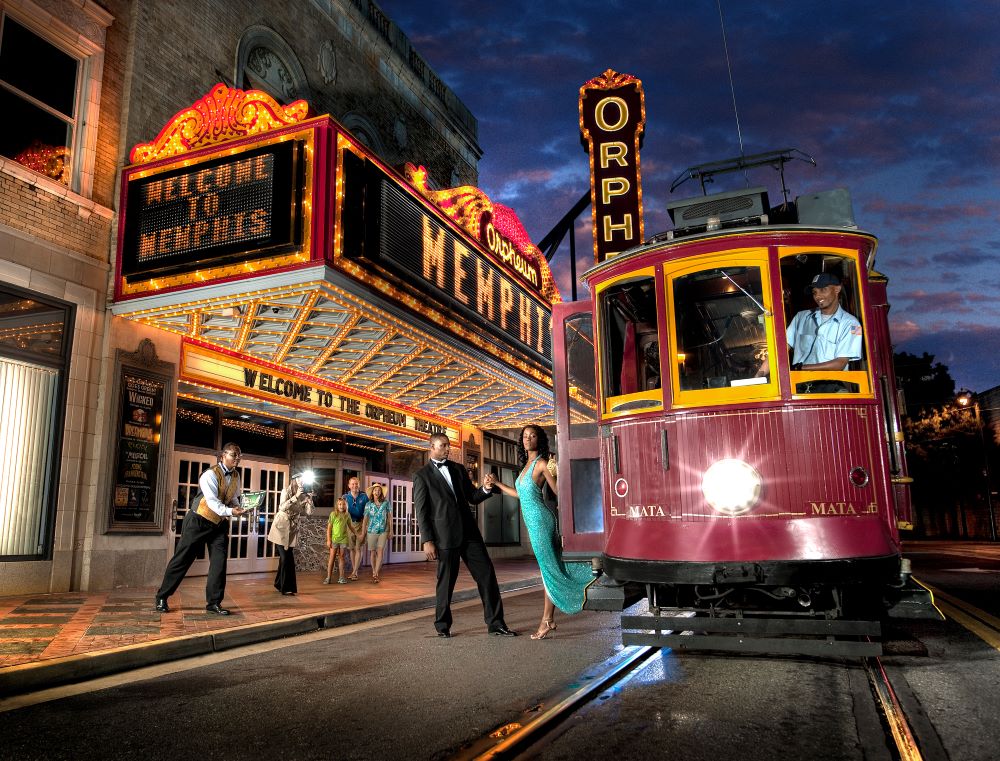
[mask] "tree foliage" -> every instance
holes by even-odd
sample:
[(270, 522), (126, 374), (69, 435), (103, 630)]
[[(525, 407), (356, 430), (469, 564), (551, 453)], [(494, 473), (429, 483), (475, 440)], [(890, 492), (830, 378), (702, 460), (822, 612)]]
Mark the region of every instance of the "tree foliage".
[(906, 413), (910, 415), (920, 415), (927, 411), (943, 407), (952, 403), (955, 395), (955, 384), (946, 365), (934, 361), (936, 357), (925, 352), (920, 357), (906, 352), (894, 353), (894, 362), (898, 385), (903, 391), (906, 407)]
[(994, 455), (980, 428), (979, 407), (958, 405), (955, 396), (955, 385), (946, 366), (934, 362), (934, 356), (926, 353), (919, 357), (903, 352), (894, 356), (899, 387), (903, 389), (908, 414), (903, 420), (909, 474), (914, 478), (911, 495), (916, 513), (915, 520), (918, 535), (969, 538), (990, 538), (992, 521), (987, 494), (989, 468), (987, 459)]

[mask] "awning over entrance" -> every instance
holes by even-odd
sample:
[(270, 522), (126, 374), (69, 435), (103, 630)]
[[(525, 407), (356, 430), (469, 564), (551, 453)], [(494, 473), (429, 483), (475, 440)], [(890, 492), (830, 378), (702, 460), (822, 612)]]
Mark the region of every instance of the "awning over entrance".
[[(114, 313), (197, 340), (200, 345), (219, 347), (234, 364), (258, 370), (272, 366), (278, 376), (284, 369), (303, 383), (378, 406), (388, 405), (399, 414), (419, 413), (454, 430), (462, 424), (488, 429), (516, 427), (530, 421), (548, 423), (554, 414), (551, 389), (511, 372), (490, 356), (459, 346), (454, 338), (429, 325), (421, 326), (391, 303), (346, 290), (350, 283), (326, 266), (207, 287), (191, 292), (157, 295), (115, 305)], [(197, 382), (191, 367), (182, 363), (180, 391), (184, 396), (359, 435), (371, 435), (373, 425), (384, 440), (410, 444), (427, 439), (428, 428), (399, 431), (380, 420), (351, 414), (339, 403), (333, 407), (290, 407), (291, 398), (256, 387), (239, 391), (209, 381)], [(300, 282), (311, 275), (330, 279)]]

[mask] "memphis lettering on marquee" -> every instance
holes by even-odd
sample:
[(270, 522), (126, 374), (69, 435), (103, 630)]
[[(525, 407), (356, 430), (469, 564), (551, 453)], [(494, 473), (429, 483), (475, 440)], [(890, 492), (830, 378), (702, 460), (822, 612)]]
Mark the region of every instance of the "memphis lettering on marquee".
[(422, 274), (425, 279), (464, 306), (472, 310), (540, 354), (547, 354), (546, 340), (550, 314), (545, 309), (499, 270), (431, 220), (429, 216), (423, 216)]
[(580, 129), (589, 149), (591, 170), (591, 193), (595, 262), (600, 262), (624, 250), (641, 244), (643, 240), (643, 220), (639, 150), (645, 120), (643, 91), (640, 79), (610, 71), (586, 83), (580, 90)]

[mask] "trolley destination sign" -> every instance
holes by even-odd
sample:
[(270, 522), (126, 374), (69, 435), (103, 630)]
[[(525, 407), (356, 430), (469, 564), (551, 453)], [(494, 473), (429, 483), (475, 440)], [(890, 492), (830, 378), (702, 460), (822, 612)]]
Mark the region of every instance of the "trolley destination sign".
[(231, 260), (248, 260), (271, 255), (293, 246), (299, 236), (298, 223), (301, 189), (297, 168), (301, 149), (299, 141), (288, 140), (153, 174), (139, 175), (129, 179), (124, 190), (126, 197), (121, 273), (129, 280), (186, 272)]
[(275, 366), (254, 362), (244, 355), (237, 355), (185, 339), (182, 344), (180, 378), (199, 385), (232, 392), (262, 400), (320, 414), (327, 417), (405, 433), (416, 438), (424, 438), (433, 433), (445, 433), (453, 443), (459, 441), (460, 433), (457, 427), (443, 420), (416, 414), (410, 410), (397, 408), (348, 394), (313, 377), (299, 377)]

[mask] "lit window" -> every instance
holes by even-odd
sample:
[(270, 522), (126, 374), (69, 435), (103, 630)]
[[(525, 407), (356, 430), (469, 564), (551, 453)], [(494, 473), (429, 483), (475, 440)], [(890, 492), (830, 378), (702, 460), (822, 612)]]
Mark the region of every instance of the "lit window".
[(2, 20), (2, 33), (0, 37), (0, 110), (5, 116), (5, 127), (0, 138), (0, 154), (67, 186), (71, 183), (72, 153), (77, 127), (79, 61), (6, 15)]

